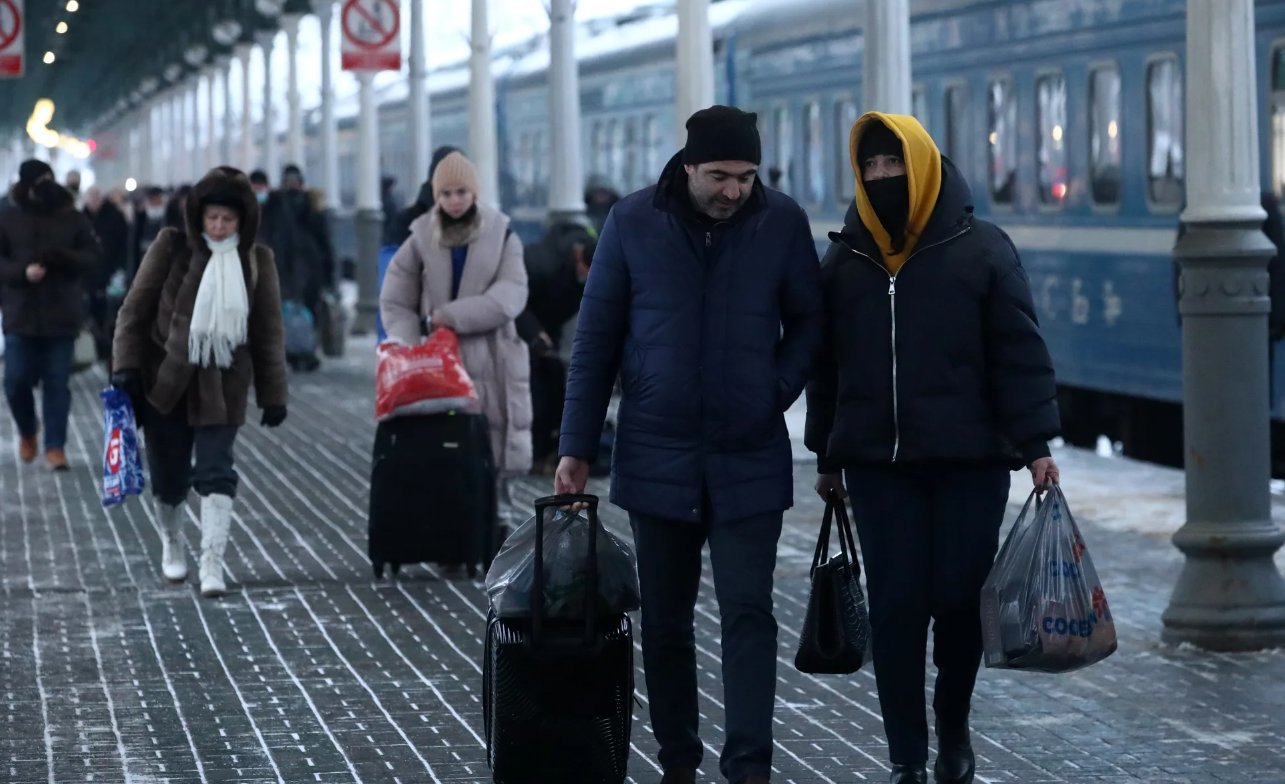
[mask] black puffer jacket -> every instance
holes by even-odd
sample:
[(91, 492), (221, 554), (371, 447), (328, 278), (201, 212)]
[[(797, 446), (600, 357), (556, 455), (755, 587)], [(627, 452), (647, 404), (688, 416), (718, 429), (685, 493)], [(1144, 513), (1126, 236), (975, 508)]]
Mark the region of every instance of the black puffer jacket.
[[(31, 337), (74, 337), (84, 326), (85, 316), (83, 282), (85, 277), (95, 275), (101, 256), (100, 246), (88, 219), (75, 209), (72, 195), (63, 188), (55, 204), (43, 205), (34, 200), (23, 185), (15, 184), (10, 192), (11, 206), (0, 210), (0, 306), (3, 310), (3, 328), (5, 332)], [(38, 283), (31, 283), (26, 276), (27, 265), (44, 264), (47, 275)]]
[(1002, 462), (1015, 468), (1048, 454), (1046, 441), (1061, 432), (1053, 368), (1035, 316), (1028, 281), (1011, 241), (997, 226), (973, 217), (969, 187), (951, 162), (942, 157), (943, 180), (938, 201), (917, 248), (894, 278), (887, 273), (872, 237), (852, 209), (843, 232), (830, 234), (833, 242), (822, 263), (827, 318), (824, 357), (807, 392), (806, 446), (818, 455), (818, 470), (829, 474), (857, 464), (933, 461)]

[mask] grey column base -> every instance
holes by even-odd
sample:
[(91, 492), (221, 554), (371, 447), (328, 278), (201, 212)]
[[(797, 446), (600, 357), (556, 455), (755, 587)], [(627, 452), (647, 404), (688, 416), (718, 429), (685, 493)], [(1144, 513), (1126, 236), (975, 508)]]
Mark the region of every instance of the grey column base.
[(1243, 651), (1285, 646), (1285, 584), (1273, 561), (1273, 554), (1285, 541), (1285, 533), (1268, 520), (1255, 525), (1187, 524), (1174, 535), (1173, 542), (1187, 557), (1169, 605), (1163, 615), (1162, 641), (1172, 644), (1188, 643), (1204, 649), (1220, 651)]
[(356, 216), (358, 301), (352, 331), (353, 335), (364, 335), (373, 333), (378, 312), (378, 255), (382, 239), (383, 225), (383, 213), (379, 210), (359, 209)]
[(1285, 541), (1285, 536), (1271, 519), (1268, 379), (1267, 374), (1267, 314), (1269, 310), (1266, 262), (1276, 251), (1255, 223), (1190, 224), (1174, 251), (1181, 266), (1180, 307), (1183, 322), (1183, 379), (1187, 522), (1172, 538), (1186, 558), (1164, 615), (1161, 639), (1168, 643), (1189, 643), (1201, 648), (1220, 651), (1254, 650), (1285, 645), (1285, 583), (1272, 557)]

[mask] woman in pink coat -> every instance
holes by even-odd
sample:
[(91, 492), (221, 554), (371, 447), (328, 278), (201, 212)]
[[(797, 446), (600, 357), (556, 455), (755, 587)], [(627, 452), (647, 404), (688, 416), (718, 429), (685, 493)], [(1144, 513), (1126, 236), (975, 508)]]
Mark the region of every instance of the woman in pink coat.
[(392, 258), (380, 293), (381, 318), (390, 338), (412, 346), (434, 327), (449, 327), (459, 335), (462, 360), (476, 387), (490, 428), (492, 453), (500, 476), (528, 472), (532, 460), (530, 379), (528, 347), (518, 336), (514, 320), (525, 308), (528, 292), (521, 240), (510, 230), (508, 216), (478, 201), (478, 176), (472, 163), (458, 151), (443, 159), (433, 174), (432, 185), (436, 205), (411, 224), (411, 234)]

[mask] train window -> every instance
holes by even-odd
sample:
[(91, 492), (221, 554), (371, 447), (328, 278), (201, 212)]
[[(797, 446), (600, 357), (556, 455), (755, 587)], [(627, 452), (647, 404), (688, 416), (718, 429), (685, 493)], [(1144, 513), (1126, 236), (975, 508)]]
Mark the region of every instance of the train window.
[(1064, 203), (1068, 189), (1067, 153), (1065, 136), (1067, 124), (1067, 94), (1065, 77), (1060, 74), (1050, 74), (1038, 78), (1036, 84), (1038, 137), (1037, 152), (1037, 166), (1040, 197), (1045, 204), (1060, 205)]
[(1121, 181), (1121, 144), (1120, 135), (1121, 79), (1118, 67), (1113, 65), (1095, 68), (1091, 73), (1089, 87), (1090, 184), (1093, 202), (1105, 205), (1116, 204), (1120, 201)]
[(1157, 204), (1175, 206), (1181, 203), (1184, 195), (1185, 160), (1183, 129), (1184, 120), (1182, 76), (1177, 58), (1171, 56), (1152, 61), (1147, 71), (1148, 171), (1150, 199)]
[(926, 90), (921, 86), (915, 86), (912, 91), (912, 113), (926, 129), (928, 125), (928, 104)]
[(637, 119), (630, 117), (623, 124), (623, 136), (624, 162), (621, 180), (624, 191), (631, 192), (638, 187), (637, 182), (639, 175), (639, 151)]
[(601, 121), (597, 121), (592, 124), (591, 137), (591, 156), (592, 175), (599, 177), (608, 177), (607, 147), (607, 140), (605, 128)]
[(945, 92), (946, 128), (945, 138), (946, 144), (945, 154), (963, 170), (965, 162), (968, 136), (967, 129), (967, 110), (968, 98), (965, 86), (957, 85), (946, 88)]
[(793, 143), (792, 120), (789, 109), (785, 107), (777, 108), (774, 115), (775, 123), (775, 166), (780, 172), (777, 188), (787, 193), (791, 192), (792, 188), (791, 180)]
[(643, 138), (645, 147), (644, 162), (644, 170), (642, 180), (643, 186), (658, 178), (663, 164), (660, 158), (661, 154), (661, 143), (658, 124), (654, 115), (649, 114), (644, 117), (643, 124)]
[(538, 130), (533, 133), (530, 144), (532, 160), (529, 170), (531, 178), (530, 184), (537, 198), (542, 198), (547, 191), (547, 187), (549, 152), (546, 148), (547, 142), (545, 130)]
[(1272, 141), (1271, 145), (1272, 187), (1278, 196), (1285, 195), (1285, 47), (1278, 47), (1272, 52), (1271, 95)]
[(616, 119), (608, 120), (606, 134), (608, 141), (608, 153), (607, 176), (613, 187), (620, 192), (624, 192), (625, 185), (622, 181), (623, 165), (623, 152), (624, 130), (620, 121)]
[(847, 204), (855, 198), (855, 176), (852, 169), (849, 142), (851, 129), (859, 117), (854, 101), (845, 98), (837, 102), (835, 118), (837, 147), (838, 152), (835, 157), (836, 169), (836, 193), (841, 204)]
[(1013, 79), (1006, 77), (992, 80), (988, 89), (988, 108), (989, 126), (988, 137), (990, 166), (989, 171), (989, 189), (994, 202), (1000, 204), (1012, 204), (1015, 197), (1017, 160), (1017, 97)]
[(818, 101), (812, 101), (805, 106), (805, 150), (807, 182), (806, 187), (806, 197), (811, 204), (821, 204), (825, 198), (826, 188), (824, 164), (824, 147), (821, 106)]

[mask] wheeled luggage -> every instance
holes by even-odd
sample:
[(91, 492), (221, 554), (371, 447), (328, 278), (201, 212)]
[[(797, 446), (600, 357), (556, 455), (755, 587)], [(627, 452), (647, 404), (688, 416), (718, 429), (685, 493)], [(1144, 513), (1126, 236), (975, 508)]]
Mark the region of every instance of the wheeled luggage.
[[(612, 784), (626, 780), (634, 694), (633, 638), (630, 617), (623, 612), (602, 616), (597, 611), (597, 580), (598, 499), (593, 496), (553, 496), (536, 501), (537, 526), (531, 619), (500, 619), (493, 609), (488, 617), (483, 670), (483, 714), (489, 761), (496, 784)], [(548, 510), (582, 501), (590, 504), (584, 611), (583, 619), (556, 621), (544, 617), (543, 519)]]
[(470, 576), (475, 576), (480, 563), (485, 569), (497, 545), (496, 481), (486, 418), (480, 414), (452, 413), (399, 417), (378, 424), (373, 455), (368, 531), (368, 550), (376, 578), (381, 577), (387, 564), (395, 575), (402, 564), (425, 562), (465, 565)]

